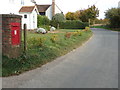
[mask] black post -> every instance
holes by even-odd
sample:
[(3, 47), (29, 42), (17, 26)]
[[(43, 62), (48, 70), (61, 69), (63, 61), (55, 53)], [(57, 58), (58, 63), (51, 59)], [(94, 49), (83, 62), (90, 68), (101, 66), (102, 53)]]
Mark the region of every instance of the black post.
[(24, 24), (24, 53), (26, 54), (27, 45), (26, 34), (27, 26), (28, 25)]

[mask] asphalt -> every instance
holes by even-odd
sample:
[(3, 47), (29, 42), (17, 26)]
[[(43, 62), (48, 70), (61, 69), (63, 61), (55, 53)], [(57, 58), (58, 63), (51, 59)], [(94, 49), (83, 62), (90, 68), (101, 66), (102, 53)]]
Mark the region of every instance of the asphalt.
[(90, 40), (85, 43), (85, 44), (69, 53), (63, 56), (58, 58), (52, 62), (48, 63), (49, 64), (44, 65), (40, 68), (26, 72), (18, 76), (13, 76), (5, 78), (2, 78), (2, 87), (5, 88), (118, 88), (118, 32), (111, 31), (102, 29), (92, 29), (92, 30), (94, 34)]

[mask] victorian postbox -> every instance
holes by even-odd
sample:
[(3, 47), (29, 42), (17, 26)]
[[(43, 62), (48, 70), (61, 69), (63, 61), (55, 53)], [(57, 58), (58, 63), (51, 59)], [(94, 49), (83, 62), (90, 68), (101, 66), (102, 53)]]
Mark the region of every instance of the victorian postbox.
[(13, 14), (0, 14), (0, 20), (2, 20), (0, 24), (0, 25), (2, 28), (2, 54), (10, 58), (16, 58), (20, 56), (22, 52), (21, 45), (21, 38), (22, 34), (21, 36), (22, 31), (21, 26), (21, 20), (22, 16)]
[(20, 23), (10, 23), (11, 27), (11, 44), (14, 45), (19, 45), (20, 43)]

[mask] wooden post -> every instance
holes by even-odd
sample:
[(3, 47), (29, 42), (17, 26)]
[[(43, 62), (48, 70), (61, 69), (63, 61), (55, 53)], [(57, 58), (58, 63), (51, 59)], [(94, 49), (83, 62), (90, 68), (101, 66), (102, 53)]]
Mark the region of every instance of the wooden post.
[(89, 28), (90, 26), (90, 18), (89, 20)]
[(59, 29), (59, 22), (57, 25), (57, 29)]
[(26, 55), (27, 45), (26, 34), (27, 26), (28, 25), (24, 24), (24, 52)]

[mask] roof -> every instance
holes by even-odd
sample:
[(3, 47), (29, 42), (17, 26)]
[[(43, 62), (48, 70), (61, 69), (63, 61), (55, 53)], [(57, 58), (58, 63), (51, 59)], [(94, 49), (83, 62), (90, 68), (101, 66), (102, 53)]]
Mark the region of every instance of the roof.
[(32, 12), (34, 10), (35, 6), (24, 6), (18, 11), (21, 12)]
[(51, 5), (37, 5), (38, 11), (41, 12), (45, 12)]

